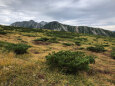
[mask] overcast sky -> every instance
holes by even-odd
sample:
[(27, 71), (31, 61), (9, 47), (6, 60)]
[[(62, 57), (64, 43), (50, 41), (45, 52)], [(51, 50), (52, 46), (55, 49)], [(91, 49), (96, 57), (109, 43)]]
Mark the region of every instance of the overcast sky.
[(0, 0), (0, 24), (6, 24), (8, 25), (12, 23), (17, 21), (21, 21), (34, 20), (38, 22), (43, 21), (48, 21), (46, 22), (54, 21), (58, 21), (65, 24), (74, 25), (82, 25), (89, 26), (100, 27), (109, 30), (115, 30), (115, 0)]

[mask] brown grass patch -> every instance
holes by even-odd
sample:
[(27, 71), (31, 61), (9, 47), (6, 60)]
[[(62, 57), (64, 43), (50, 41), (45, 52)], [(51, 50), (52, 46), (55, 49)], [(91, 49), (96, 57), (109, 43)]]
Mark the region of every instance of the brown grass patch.
[(32, 49), (29, 51), (35, 54), (39, 54), (41, 52), (37, 52), (39, 51), (35, 49)]

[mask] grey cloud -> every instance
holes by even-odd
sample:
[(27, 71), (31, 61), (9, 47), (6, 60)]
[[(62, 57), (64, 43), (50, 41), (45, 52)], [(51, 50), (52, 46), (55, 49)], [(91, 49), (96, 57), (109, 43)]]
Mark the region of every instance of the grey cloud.
[[(33, 19), (37, 21), (43, 20), (50, 21), (55, 20), (65, 23), (63, 22), (69, 21), (71, 25), (90, 25), (88, 26), (95, 25), (106, 26), (115, 25), (115, 0), (4, 0), (0, 0), (0, 11), (6, 10), (8, 12), (0, 13), (0, 19), (3, 20), (2, 16), (3, 17), (5, 18), (3, 22), (2, 20), (0, 23), (9, 24), (15, 21), (20, 21), (25, 19), (26, 20)], [(114, 26), (113, 28), (115, 28)]]

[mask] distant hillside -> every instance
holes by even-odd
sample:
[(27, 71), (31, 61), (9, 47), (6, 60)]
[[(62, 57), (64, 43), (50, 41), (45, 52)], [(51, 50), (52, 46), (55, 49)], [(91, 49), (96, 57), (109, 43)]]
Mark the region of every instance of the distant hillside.
[(63, 31), (74, 32), (81, 33), (92, 34), (97, 35), (110, 36), (115, 37), (115, 32), (110, 31), (99, 28), (95, 28), (86, 26), (74, 26), (62, 24), (56, 21), (50, 22), (48, 23), (43, 21), (39, 23), (36, 22), (32, 20), (28, 21), (18, 22), (16, 22), (10, 25), (12, 26), (19, 27), (34, 28), (48, 29), (53, 30)]
[(28, 21), (16, 22), (10, 25), (12, 26), (19, 27), (32, 28), (41, 28), (46, 24), (48, 23), (43, 21), (42, 21), (39, 23), (36, 22), (32, 20)]

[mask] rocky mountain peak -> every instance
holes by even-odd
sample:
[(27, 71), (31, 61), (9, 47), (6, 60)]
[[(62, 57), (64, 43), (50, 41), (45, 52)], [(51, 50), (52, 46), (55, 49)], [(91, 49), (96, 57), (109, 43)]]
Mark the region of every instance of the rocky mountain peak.
[(39, 24), (43, 25), (43, 26), (47, 24), (47, 22), (43, 21), (42, 20)]
[(36, 22), (34, 20), (30, 20), (29, 22)]

